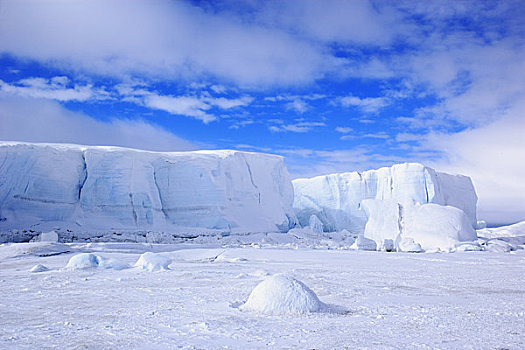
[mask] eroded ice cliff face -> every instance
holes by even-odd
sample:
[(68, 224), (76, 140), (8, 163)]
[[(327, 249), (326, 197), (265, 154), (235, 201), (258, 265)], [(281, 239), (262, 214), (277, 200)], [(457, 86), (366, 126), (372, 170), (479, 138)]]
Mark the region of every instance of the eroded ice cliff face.
[(86, 231), (92, 229), (103, 231), (126, 229), (177, 232), (187, 232), (193, 229), (232, 233), (286, 231), (295, 224), (296, 219), (292, 208), (293, 189), (281, 156), (233, 151), (159, 152), (150, 152), (114, 147), (105, 147), (52, 144), (33, 144), (1, 142), (0, 147), (0, 230), (42, 228), (48, 225), (66, 225)]
[(421, 204), (430, 203), (458, 208), (465, 213), (468, 222), (473, 227), (476, 223), (476, 207), (477, 197), (471, 179), (465, 176), (441, 173), (417, 163), (405, 163), (370, 171), (342, 173), (316, 177), (308, 179), (299, 179), (292, 181), (295, 193), (294, 204), (294, 209), (301, 225), (308, 226), (310, 215), (316, 215), (322, 222), (326, 231), (335, 231), (346, 229), (356, 234), (363, 234), (369, 217), (362, 205), (363, 200), (370, 200), (387, 201), (391, 203), (399, 203), (408, 207), (417, 203)]

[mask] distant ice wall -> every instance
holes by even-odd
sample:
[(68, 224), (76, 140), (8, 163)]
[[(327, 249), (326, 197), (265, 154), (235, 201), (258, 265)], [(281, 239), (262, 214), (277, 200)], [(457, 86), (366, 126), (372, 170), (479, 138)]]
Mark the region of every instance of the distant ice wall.
[(296, 221), (292, 207), (293, 199), (293, 188), (281, 156), (233, 151), (161, 152), (151, 152), (121, 148), (52, 144), (35, 144), (0, 142), (0, 231), (61, 225), (82, 229), (110, 230), (129, 229), (176, 232), (194, 229), (213, 230), (230, 233), (281, 231), (286, 232)]
[(433, 169), (417, 163), (405, 163), (360, 173), (356, 172), (334, 174), (306, 179), (292, 180), (295, 194), (293, 207), (301, 226), (308, 226), (310, 215), (315, 215), (323, 222), (325, 230), (332, 231), (346, 229), (357, 234), (363, 234), (368, 220), (368, 216), (362, 205), (362, 200), (373, 200), (388, 201), (409, 205), (431, 203), (458, 208), (465, 213), (469, 223), (473, 226), (476, 224), (476, 209), (477, 197), (471, 179), (462, 175), (453, 175), (437, 172)]

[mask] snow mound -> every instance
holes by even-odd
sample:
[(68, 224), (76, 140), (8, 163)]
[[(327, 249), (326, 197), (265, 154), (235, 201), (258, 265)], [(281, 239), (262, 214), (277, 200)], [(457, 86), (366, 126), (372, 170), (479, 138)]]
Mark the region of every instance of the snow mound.
[(377, 250), (377, 246), (375, 241), (371, 239), (367, 238), (362, 235), (359, 235), (355, 241), (351, 246), (350, 248), (353, 249), (360, 250), (373, 251)]
[(31, 273), (36, 273), (48, 271), (49, 269), (45, 266), (41, 264), (37, 264), (32, 268), (30, 270)]
[(503, 240), (499, 239), (491, 239), (486, 242), (485, 249), (486, 251), (497, 252), (508, 252), (516, 250), (517, 248), (516, 246)]
[(151, 252), (146, 252), (141, 255), (138, 260), (134, 266), (142, 269), (148, 271), (157, 271), (168, 270), (172, 260), (167, 257), (163, 255)]
[(398, 250), (404, 252), (410, 252), (415, 253), (422, 252), (423, 250), (420, 244), (414, 241), (414, 239), (410, 237), (402, 237), (399, 242), (398, 245)]
[(66, 266), (66, 269), (80, 269), (97, 268), (121, 270), (129, 267), (128, 265), (118, 260), (111, 258), (106, 258), (90, 253), (81, 253), (76, 255), (71, 258)]
[(66, 269), (80, 269), (95, 268), (99, 266), (99, 258), (97, 255), (90, 253), (81, 253), (76, 255), (71, 258), (66, 266)]
[(483, 248), (479, 243), (475, 242), (469, 242), (467, 243), (463, 243), (459, 244), (456, 248), (456, 251), (461, 252), (481, 251), (483, 250)]
[(491, 238), (510, 237), (525, 236), (525, 221), (523, 221), (515, 224), (493, 228), (485, 228), (477, 231), (479, 237)]
[(265, 314), (272, 314), (276, 315), (285, 314), (303, 314), (322, 311), (327, 307), (318, 298), (316, 294), (301, 282), (291, 277), (281, 274), (277, 274), (267, 278), (254, 288), (245, 304), (239, 307), (241, 311), (250, 311)]

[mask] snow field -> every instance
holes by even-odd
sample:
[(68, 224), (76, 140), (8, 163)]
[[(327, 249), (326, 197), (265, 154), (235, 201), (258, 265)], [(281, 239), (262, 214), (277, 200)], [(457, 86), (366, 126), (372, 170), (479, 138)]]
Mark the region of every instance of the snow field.
[[(414, 349), (429, 348), (452, 349), (462, 348), (483, 349), (500, 348), (523, 349), (525, 329), (524, 249), (506, 253), (484, 252), (459, 252), (455, 254), (418, 254), (275, 247), (205, 248), (194, 245), (147, 245), (127, 244), (69, 244), (71, 252), (58, 255), (11, 254), (0, 260), (0, 311), (0, 349), (61, 348), (226, 348), (237, 349), (294, 348), (340, 349), (346, 348)], [(300, 280), (325, 303), (343, 308), (348, 312), (334, 313), (328, 312), (268, 314), (238, 310), (249, 299), (252, 291), (266, 278), (283, 273)], [(158, 253), (172, 260), (172, 268), (162, 273), (145, 273), (139, 269), (62, 269), (73, 255), (83, 252), (133, 265), (146, 250)], [(49, 267), (49, 271), (38, 273), (28, 272), (36, 263)], [(24, 250), (8, 244), (8, 249)]]

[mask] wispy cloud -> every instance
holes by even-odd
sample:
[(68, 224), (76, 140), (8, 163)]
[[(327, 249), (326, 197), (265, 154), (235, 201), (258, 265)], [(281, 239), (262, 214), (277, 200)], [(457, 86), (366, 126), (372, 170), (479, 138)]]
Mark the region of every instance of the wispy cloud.
[(96, 88), (89, 84), (82, 85), (78, 84), (73, 84), (66, 76), (58, 76), (50, 79), (46, 79), (38, 77), (28, 78), (22, 79), (14, 83), (8, 83), (0, 80), (0, 91), (24, 97), (41, 98), (51, 99), (64, 102), (71, 101), (79, 101), (83, 102), (95, 99), (100, 100), (110, 98), (109, 93), (101, 88)]
[(313, 129), (326, 126), (325, 122), (300, 122), (296, 123), (290, 124), (279, 123), (276, 125), (272, 125), (267, 128), (273, 132), (286, 132), (305, 133), (313, 130)]
[(286, 104), (286, 109), (289, 110), (293, 110), (300, 114), (302, 114), (307, 111), (309, 107), (307, 103), (304, 101), (300, 99), (296, 99)]
[(111, 145), (159, 151), (181, 151), (198, 149), (207, 146), (203, 144), (194, 143), (179, 137), (159, 126), (143, 120), (114, 119), (107, 122), (102, 122), (82, 113), (69, 111), (57, 102), (47, 99), (39, 99), (14, 96), (10, 94), (0, 93), (0, 140), (36, 142), (48, 142), (73, 143), (91, 145)]
[(196, 97), (180, 96), (175, 97), (171, 96), (164, 96), (152, 93), (150, 93), (143, 97), (143, 102), (145, 106), (156, 109), (165, 111), (169, 113), (188, 116), (201, 120), (205, 123), (208, 123), (217, 119), (217, 117), (206, 112), (212, 107)]
[(344, 107), (348, 107), (352, 106), (357, 108), (366, 113), (376, 113), (384, 107), (389, 105), (388, 99), (383, 97), (371, 97), (361, 98), (353, 96), (348, 96), (339, 98), (338, 102)]
[(354, 128), (346, 127), (339, 126), (335, 128), (335, 132), (336, 131), (340, 133), (346, 134), (352, 132)]

